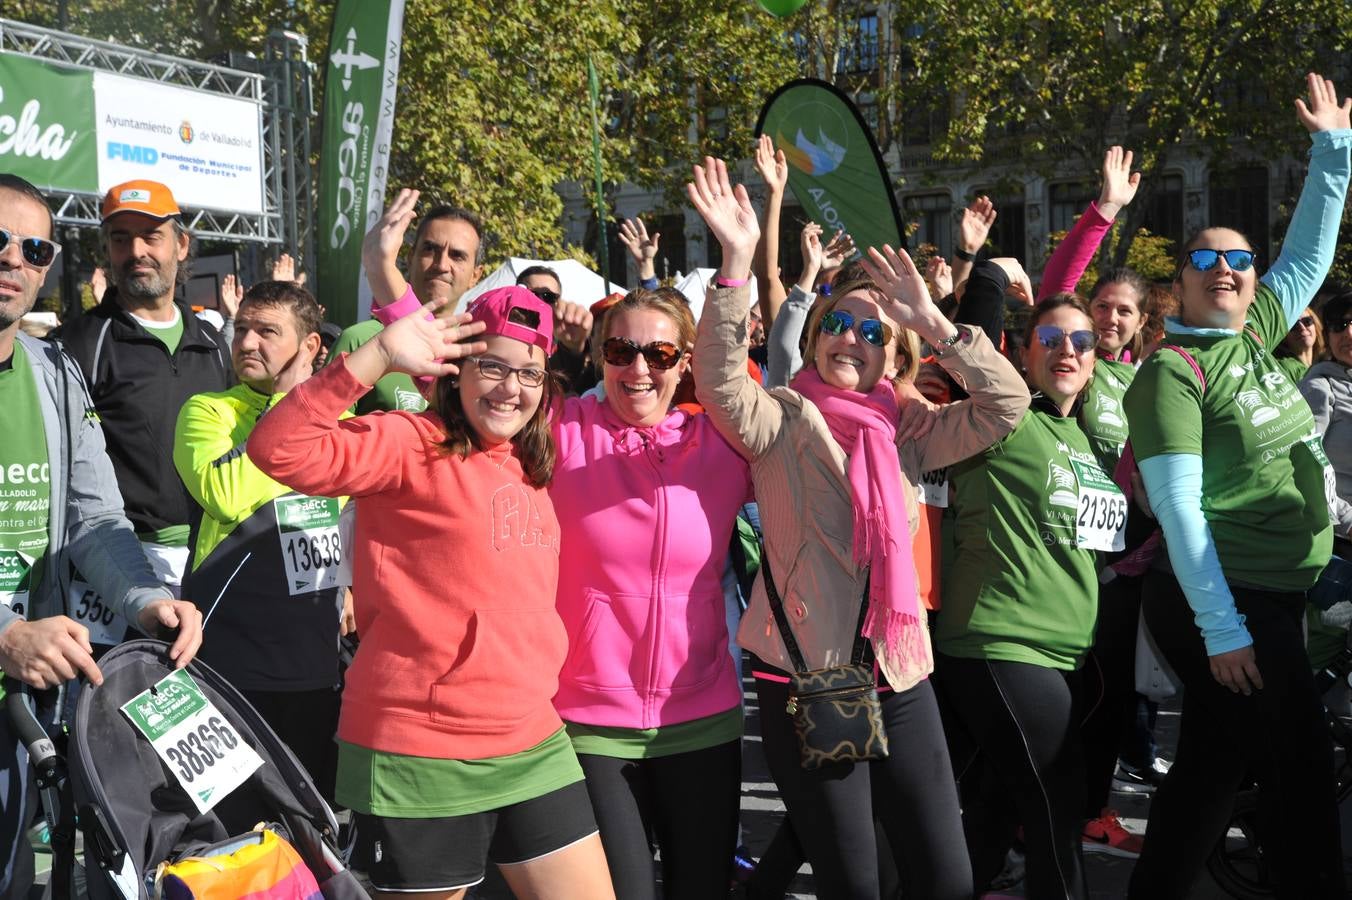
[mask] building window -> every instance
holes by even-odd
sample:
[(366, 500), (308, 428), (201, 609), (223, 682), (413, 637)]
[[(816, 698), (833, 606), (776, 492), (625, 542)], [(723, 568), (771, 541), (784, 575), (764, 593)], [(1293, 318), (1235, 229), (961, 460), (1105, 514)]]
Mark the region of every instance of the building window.
[(1268, 197), (1268, 172), (1265, 166), (1254, 166), (1222, 171), (1212, 171), (1209, 180), (1209, 224), (1216, 227), (1232, 228), (1247, 236), (1261, 255), (1266, 258), (1270, 247), (1270, 231)]
[(857, 22), (855, 33), (839, 51), (837, 62), (837, 72), (844, 74), (860, 74), (874, 72), (878, 67), (878, 18), (876, 14), (868, 14), (860, 17)]
[(904, 200), (905, 215), (907, 220), (918, 225), (909, 242), (913, 248), (925, 242), (938, 248), (939, 254), (946, 258), (951, 257), (952, 247), (952, 201), (947, 193), (912, 195)]
[(1184, 203), (1183, 180), (1180, 175), (1165, 175), (1159, 181), (1159, 185), (1150, 198), (1142, 225), (1153, 234), (1168, 238), (1177, 248), (1184, 239)]
[(1049, 231), (1053, 233), (1069, 231), (1078, 217), (1083, 214), (1089, 203), (1097, 199), (1098, 193), (1096, 186), (1087, 182), (1066, 182), (1052, 185), (1050, 189), (1050, 208)]
[(1021, 184), (1002, 188), (988, 187), (975, 190), (970, 195), (972, 199), (984, 195), (990, 198), (994, 204), (997, 217), (988, 235), (989, 255), (995, 257), (1013, 257), (1024, 260), (1026, 253), (1026, 207)]

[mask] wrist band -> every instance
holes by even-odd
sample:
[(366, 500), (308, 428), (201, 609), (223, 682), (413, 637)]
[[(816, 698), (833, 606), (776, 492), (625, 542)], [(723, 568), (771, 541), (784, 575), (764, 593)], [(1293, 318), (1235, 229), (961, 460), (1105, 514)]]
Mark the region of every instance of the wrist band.
[(740, 279), (732, 279), (726, 278), (720, 275), (715, 280), (716, 286), (727, 288), (736, 288), (746, 286), (750, 281), (749, 277)]
[(977, 255), (960, 248), (956, 248), (953, 255), (958, 259), (970, 262), (975, 262), (977, 259)]

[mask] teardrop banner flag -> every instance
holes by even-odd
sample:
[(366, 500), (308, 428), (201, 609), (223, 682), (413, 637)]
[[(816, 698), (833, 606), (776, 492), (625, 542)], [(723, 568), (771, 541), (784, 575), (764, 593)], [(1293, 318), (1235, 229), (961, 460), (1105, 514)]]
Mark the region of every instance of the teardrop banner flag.
[(336, 322), (346, 326), (369, 317), (370, 293), (361, 264), (360, 251), (363, 236), (382, 214), (392, 138), (404, 8), (404, 0), (340, 0), (335, 11), (325, 77), (320, 173), (317, 248), (320, 298)]
[(900, 214), (887, 169), (868, 125), (848, 97), (832, 85), (815, 79), (799, 79), (782, 86), (764, 103), (755, 133), (768, 134), (787, 159), (789, 185), (810, 218), (824, 228), (826, 238), (842, 227), (860, 248), (905, 245)]

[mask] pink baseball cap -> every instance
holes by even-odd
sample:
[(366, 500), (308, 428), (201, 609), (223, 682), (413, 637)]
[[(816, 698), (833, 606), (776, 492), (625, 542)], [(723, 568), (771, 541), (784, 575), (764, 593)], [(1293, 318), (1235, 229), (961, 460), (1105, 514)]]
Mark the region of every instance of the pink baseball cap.
[(542, 348), (548, 357), (553, 351), (553, 308), (527, 289), (514, 285), (490, 290), (477, 297), (467, 309), (473, 320), (484, 322), (487, 327), (481, 336), (502, 335)]

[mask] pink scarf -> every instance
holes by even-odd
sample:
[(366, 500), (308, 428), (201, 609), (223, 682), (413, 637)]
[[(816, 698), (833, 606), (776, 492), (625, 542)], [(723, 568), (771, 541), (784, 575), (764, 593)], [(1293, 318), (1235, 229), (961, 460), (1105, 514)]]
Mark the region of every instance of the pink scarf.
[(884, 649), (906, 675), (929, 672), (931, 665), (929, 646), (920, 608), (897, 450), (895, 443), (899, 409), (891, 385), (883, 379), (868, 395), (827, 385), (812, 366), (805, 366), (792, 381), (790, 386), (814, 404), (822, 414), (834, 439), (848, 457), (847, 474), (851, 490), (853, 513), (853, 560), (871, 568), (869, 607), (862, 634), (872, 639), (881, 638)]

